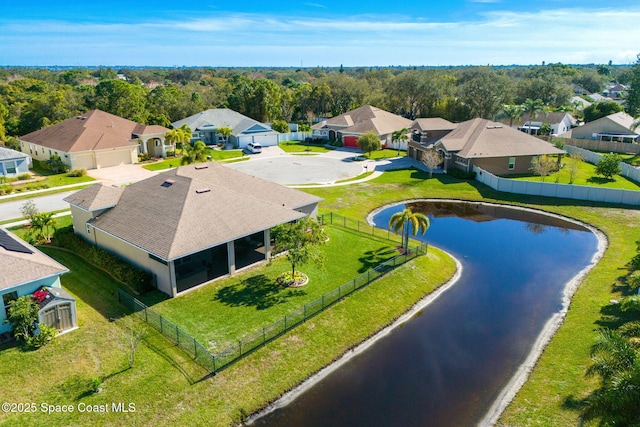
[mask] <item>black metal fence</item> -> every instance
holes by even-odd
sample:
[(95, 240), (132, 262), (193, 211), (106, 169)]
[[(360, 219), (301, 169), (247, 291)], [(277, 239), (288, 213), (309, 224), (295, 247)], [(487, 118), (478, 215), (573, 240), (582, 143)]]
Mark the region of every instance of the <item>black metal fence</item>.
[(324, 214), (318, 215), (318, 221), (322, 224), (329, 224), (336, 225), (355, 230), (362, 233), (368, 234), (396, 242), (401, 242), (401, 236), (389, 230), (385, 230), (364, 222), (333, 213)]
[[(407, 254), (392, 258), (328, 293), (251, 335), (240, 340), (235, 344), (222, 351), (215, 354), (210, 353), (206, 348), (177, 326), (156, 312), (121, 289), (118, 290), (119, 301), (134, 313), (192, 356), (195, 361), (213, 373), (222, 370), (248, 354), (261, 347), (336, 303), (357, 290), (367, 286), (375, 280), (410, 260), (427, 253), (428, 246), (426, 243), (411, 249)], [(364, 223), (334, 214), (319, 216), (319, 222), (339, 225), (395, 241), (400, 239), (395, 234), (376, 228)]]

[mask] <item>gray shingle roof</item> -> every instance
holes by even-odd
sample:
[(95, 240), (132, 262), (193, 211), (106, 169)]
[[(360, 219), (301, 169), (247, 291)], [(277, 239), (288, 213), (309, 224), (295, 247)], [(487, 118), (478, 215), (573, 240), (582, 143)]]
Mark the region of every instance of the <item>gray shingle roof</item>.
[[(217, 163), (207, 163), (180, 167), (124, 187), (116, 206), (90, 221), (95, 227), (159, 257), (168, 260), (177, 258), (270, 228), (276, 225), (303, 217), (296, 209), (319, 202), (318, 197), (268, 181), (239, 172)], [(76, 199), (89, 199), (96, 190), (90, 187), (75, 194)]]
[(181, 120), (172, 123), (173, 128), (177, 128), (186, 123), (192, 131), (200, 130), (209, 128), (213, 130), (222, 127), (229, 127), (232, 131), (232, 135), (238, 135), (244, 132), (248, 129), (256, 125), (264, 130), (259, 133), (279, 133), (270, 129), (265, 125), (259, 122), (233, 110), (225, 108), (213, 109), (206, 110)]
[(447, 151), (456, 153), (460, 156), (466, 158), (483, 158), (517, 156), (556, 154), (561, 154), (566, 152), (557, 148), (552, 144), (505, 125), (484, 119), (477, 118), (459, 124), (457, 128), (440, 140), (437, 144), (444, 146)]
[(0, 147), (0, 160), (7, 160), (20, 159), (24, 158), (29, 157), (29, 155), (21, 152), (4, 147)]
[(64, 199), (63, 200), (73, 205), (88, 211), (92, 211), (114, 207), (117, 203), (123, 191), (124, 187), (110, 187), (99, 184), (95, 184), (81, 191), (72, 194)]
[(2, 229), (9, 237), (19, 244), (29, 249), (32, 253), (19, 252), (8, 250), (0, 245), (0, 270), (3, 272), (0, 275), (0, 290), (8, 289), (23, 284), (54, 275), (59, 275), (68, 271), (68, 269), (43, 253), (6, 230)]

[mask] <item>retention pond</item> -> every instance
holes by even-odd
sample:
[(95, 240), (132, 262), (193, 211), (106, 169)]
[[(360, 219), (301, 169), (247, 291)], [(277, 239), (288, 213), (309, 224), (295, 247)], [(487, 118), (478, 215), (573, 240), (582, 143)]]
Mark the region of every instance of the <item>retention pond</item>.
[(480, 422), (536, 349), (534, 347), (554, 319), (558, 322), (567, 306), (570, 283), (593, 263), (599, 247), (597, 235), (580, 224), (528, 210), (476, 203), (429, 201), (394, 205), (380, 210), (371, 217), (378, 227), (387, 228), (391, 215), (407, 207), (430, 216), (431, 227), (421, 239), (446, 250), (461, 261), (463, 268), (459, 281), (411, 319), (363, 352), (355, 356), (284, 406), (275, 405), (270, 412), (254, 421), (254, 426), (472, 426)]

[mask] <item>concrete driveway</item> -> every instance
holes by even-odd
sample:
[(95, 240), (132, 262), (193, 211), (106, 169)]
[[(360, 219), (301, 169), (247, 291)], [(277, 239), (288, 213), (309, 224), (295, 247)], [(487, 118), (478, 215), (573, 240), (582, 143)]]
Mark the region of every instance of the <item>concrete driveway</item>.
[(319, 184), (332, 183), (339, 180), (348, 179), (359, 175), (365, 171), (364, 162), (356, 162), (345, 159), (332, 158), (321, 155), (281, 155), (283, 156), (256, 157), (246, 161), (228, 164), (227, 166), (242, 172), (281, 184)]
[(88, 170), (86, 174), (100, 181), (105, 185), (120, 185), (139, 181), (148, 178), (157, 174), (159, 172), (146, 170), (141, 165), (135, 164), (130, 164), (128, 165), (122, 165), (89, 170)]

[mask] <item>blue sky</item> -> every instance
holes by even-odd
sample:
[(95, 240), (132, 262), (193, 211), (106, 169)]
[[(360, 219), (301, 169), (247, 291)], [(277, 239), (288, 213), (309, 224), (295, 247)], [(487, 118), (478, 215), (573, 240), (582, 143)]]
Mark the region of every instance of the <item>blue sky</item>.
[(415, 1), (407, 0), (358, 2), (347, 0), (203, 1), (199, 2), (115, 0), (109, 1), (48, 1), (36, 0), (17, 2), (5, 0), (0, 12), (0, 65), (37, 66), (53, 65), (208, 66), (300, 66), (475, 65), (539, 64), (543, 61), (570, 63), (633, 63), (640, 52), (640, 3), (633, 1), (490, 0)]

